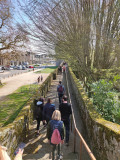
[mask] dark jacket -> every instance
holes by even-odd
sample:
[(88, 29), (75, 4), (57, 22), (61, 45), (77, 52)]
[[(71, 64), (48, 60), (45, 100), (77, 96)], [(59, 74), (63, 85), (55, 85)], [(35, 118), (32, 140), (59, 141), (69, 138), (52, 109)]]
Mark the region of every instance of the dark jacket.
[(43, 118), (43, 106), (44, 108), (43, 102), (39, 101), (37, 102), (35, 108), (36, 106), (35, 111), (35, 117), (36, 119), (40, 119), (42, 122)]
[(68, 120), (70, 115), (71, 113), (72, 115), (71, 105), (68, 103), (61, 103), (59, 106), (59, 110), (61, 113), (61, 120), (64, 120), (62, 121), (67, 120)]
[(53, 132), (56, 127), (58, 129), (60, 133), (61, 139), (62, 141), (64, 138), (64, 126), (63, 121), (52, 120), (50, 121), (49, 122), (47, 128), (47, 138), (50, 140)]
[(46, 103), (43, 109), (43, 120), (47, 120), (47, 121), (51, 120), (52, 115), (55, 110), (55, 108), (54, 104), (48, 103)]

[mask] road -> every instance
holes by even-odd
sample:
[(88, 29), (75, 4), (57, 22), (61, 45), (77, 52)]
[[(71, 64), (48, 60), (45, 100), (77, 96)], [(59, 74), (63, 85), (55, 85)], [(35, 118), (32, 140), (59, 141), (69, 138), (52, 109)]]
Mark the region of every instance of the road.
[[(2, 78), (2, 83), (6, 84), (1, 88), (0, 89), (0, 100), (2, 100), (6, 95), (7, 97), (7, 95), (12, 93), (20, 87), (24, 85), (30, 84), (37, 83), (37, 80), (38, 76), (42, 75), (43, 77), (43, 81), (47, 78), (49, 74), (43, 74), (45, 73), (39, 74), (33, 73), (36, 71), (33, 71), (29, 72), (21, 74), (11, 77), (3, 79)], [(42, 83), (41, 81), (40, 83)]]
[(0, 79), (2, 79), (10, 77), (14, 75), (20, 74), (23, 73), (28, 72), (34, 70), (31, 68), (32, 69), (29, 68), (25, 70), (16, 70), (12, 69), (14, 70), (11, 70), (7, 71), (9, 70), (4, 70), (4, 72), (2, 73), (0, 73)]

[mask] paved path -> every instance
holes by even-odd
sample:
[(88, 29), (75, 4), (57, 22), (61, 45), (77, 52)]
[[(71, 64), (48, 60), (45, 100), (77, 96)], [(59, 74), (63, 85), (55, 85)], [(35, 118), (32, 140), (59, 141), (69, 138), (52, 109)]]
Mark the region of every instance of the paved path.
[(14, 92), (15, 90), (24, 85), (30, 84), (37, 83), (37, 80), (38, 76), (42, 75), (43, 77), (43, 81), (47, 78), (49, 74), (43, 74), (45, 73), (39, 74), (37, 74), (32, 71), (31, 72), (25, 73), (11, 77), (1, 80), (3, 81), (1, 82), (6, 84), (1, 88), (0, 89), (0, 100), (1, 100), (6, 96)]
[[(26, 144), (26, 146), (23, 157), (24, 160), (51, 160), (51, 147), (49, 143), (48, 145), (48, 141), (46, 137), (46, 129), (41, 123), (40, 134), (39, 136), (36, 136), (36, 122), (35, 120), (31, 126), (30, 125), (30, 130), (27, 138), (25, 142)], [(65, 160), (77, 160), (77, 155), (73, 153), (73, 134), (70, 134), (70, 145), (68, 147), (63, 144), (62, 146), (63, 158)], [(58, 108), (58, 99), (56, 90), (59, 80), (62, 80), (62, 76), (60, 75), (58, 75), (56, 80), (53, 81), (49, 91), (46, 97), (47, 98), (51, 98), (53, 103), (55, 104), (57, 110)]]

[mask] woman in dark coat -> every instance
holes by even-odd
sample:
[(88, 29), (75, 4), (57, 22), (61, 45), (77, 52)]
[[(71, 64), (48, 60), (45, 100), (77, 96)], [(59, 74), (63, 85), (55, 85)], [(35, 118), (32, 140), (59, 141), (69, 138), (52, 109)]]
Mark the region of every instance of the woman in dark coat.
[(40, 98), (36, 104), (36, 108), (35, 115), (37, 122), (37, 134), (39, 134), (40, 121), (43, 121), (43, 114), (42, 116), (44, 104), (44, 99), (42, 98)]

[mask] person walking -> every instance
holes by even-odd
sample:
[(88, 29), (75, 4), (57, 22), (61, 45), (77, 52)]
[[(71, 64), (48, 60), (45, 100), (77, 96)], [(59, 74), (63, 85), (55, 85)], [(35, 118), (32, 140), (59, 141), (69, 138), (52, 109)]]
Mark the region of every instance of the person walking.
[(38, 80), (38, 84), (40, 81), (40, 75), (37, 80)]
[(58, 73), (62, 74), (60, 73), (62, 73), (62, 69), (61, 64), (58, 68)]
[(63, 86), (61, 81), (59, 81), (59, 83), (57, 87), (57, 89), (59, 100), (59, 104), (61, 104), (63, 95), (64, 95), (65, 90), (64, 85)]
[[(65, 143), (64, 142), (64, 125), (62, 121), (61, 120), (61, 115), (60, 111), (56, 110), (55, 110), (52, 115), (52, 120), (49, 121), (47, 128), (47, 137), (49, 142), (52, 146), (52, 160), (55, 160), (55, 152), (56, 148), (58, 148), (57, 157), (58, 159), (62, 159), (61, 150), (61, 144)], [(58, 133), (57, 136), (56, 133), (54, 136), (56, 135), (54, 138), (59, 138), (58, 135), (60, 136), (60, 139), (58, 143), (57, 144), (53, 144), (52, 137), (53, 137), (53, 134), (55, 131), (56, 128)]]
[(63, 73), (66, 73), (66, 66), (64, 64), (63, 66), (62, 70), (63, 68)]
[(43, 80), (43, 76), (41, 74), (41, 83)]
[(40, 98), (36, 104), (35, 116), (37, 121), (37, 135), (39, 135), (39, 132), (40, 122), (43, 121), (43, 111), (44, 103), (44, 99), (42, 98)]
[(50, 98), (48, 98), (47, 102), (44, 107), (43, 110), (43, 120), (44, 124), (46, 120), (47, 124), (48, 124), (48, 123), (51, 119), (52, 115), (55, 110), (55, 105), (50, 103), (52, 102)]
[(68, 146), (69, 144), (69, 139), (70, 125), (70, 116), (72, 113), (71, 106), (72, 105), (67, 102), (67, 97), (65, 94), (63, 97), (63, 101), (59, 106), (59, 110), (61, 113), (61, 119), (64, 123), (66, 135), (65, 140), (66, 145)]

